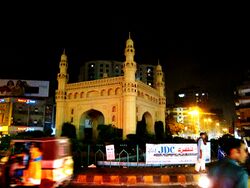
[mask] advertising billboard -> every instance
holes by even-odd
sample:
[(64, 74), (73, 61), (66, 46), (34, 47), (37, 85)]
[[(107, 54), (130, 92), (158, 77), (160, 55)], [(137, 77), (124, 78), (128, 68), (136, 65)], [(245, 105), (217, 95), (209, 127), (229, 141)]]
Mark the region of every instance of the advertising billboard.
[(0, 96), (9, 97), (16, 97), (14, 96), (23, 97), (48, 97), (49, 95), (49, 81), (28, 80), (24, 80), (4, 79), (0, 79)]
[[(180, 144), (146, 144), (146, 164), (195, 164), (197, 160), (197, 155), (198, 151), (197, 148), (197, 144), (191, 143), (184, 143)], [(211, 161), (211, 155), (210, 142), (207, 142), (205, 155), (205, 159), (206, 163), (212, 162)]]

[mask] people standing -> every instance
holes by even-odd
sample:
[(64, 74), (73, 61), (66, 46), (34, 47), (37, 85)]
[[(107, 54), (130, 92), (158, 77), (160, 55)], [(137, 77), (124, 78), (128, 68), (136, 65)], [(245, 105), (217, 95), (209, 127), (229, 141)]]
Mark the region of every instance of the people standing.
[(200, 136), (197, 141), (197, 161), (195, 165), (195, 172), (198, 173), (201, 171), (202, 172), (206, 172), (205, 161), (205, 157), (206, 137), (206, 133), (202, 132), (201, 131)]
[(41, 153), (40, 149), (36, 143), (32, 143), (30, 149), (30, 159), (27, 171), (25, 175), (26, 181), (27, 181), (33, 185), (40, 185), (41, 182), (42, 170), (41, 164), (42, 160), (42, 151)]
[(23, 81), (19, 80), (17, 80), (16, 84), (12, 92), (12, 95), (15, 96), (23, 96), (24, 94), (24, 92)]
[(245, 144), (242, 140), (234, 138), (228, 138), (225, 142), (223, 147), (223, 151), (226, 153), (226, 157), (223, 159), (219, 161), (209, 168), (208, 175), (211, 181), (211, 188), (248, 188), (248, 174), (246, 170), (240, 165), (244, 163), (245, 163), (248, 155), (247, 150), (247, 148)]

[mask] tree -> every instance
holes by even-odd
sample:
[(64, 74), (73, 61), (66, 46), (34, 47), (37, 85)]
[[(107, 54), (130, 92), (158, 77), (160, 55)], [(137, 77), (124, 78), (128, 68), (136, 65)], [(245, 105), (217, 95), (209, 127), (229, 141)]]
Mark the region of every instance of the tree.
[(67, 123), (64, 123), (62, 127), (62, 131), (61, 136), (65, 136), (66, 137), (75, 139), (77, 138), (76, 135), (76, 129), (74, 125), (70, 123), (66, 122)]
[(164, 140), (164, 131), (163, 122), (162, 121), (158, 121), (156, 122), (155, 123), (155, 127), (154, 125), (155, 133), (156, 141), (161, 142)]
[(175, 122), (171, 122), (169, 125), (171, 133), (173, 134), (177, 134), (177, 135), (183, 131), (184, 129), (184, 125), (180, 123)]
[(136, 131), (136, 135), (139, 137), (145, 137), (147, 135), (146, 122), (144, 118), (143, 117), (142, 121), (138, 121), (137, 124)]
[(107, 125), (102, 124), (98, 125), (97, 129), (99, 132), (98, 137), (98, 141), (101, 142), (115, 142), (121, 140), (122, 134), (121, 130), (117, 128), (110, 124), (108, 125)]
[(177, 134), (177, 135), (183, 131), (184, 129), (184, 125), (180, 123), (176, 122), (172, 115), (169, 115), (167, 118), (166, 123), (168, 126), (171, 133), (172, 134)]

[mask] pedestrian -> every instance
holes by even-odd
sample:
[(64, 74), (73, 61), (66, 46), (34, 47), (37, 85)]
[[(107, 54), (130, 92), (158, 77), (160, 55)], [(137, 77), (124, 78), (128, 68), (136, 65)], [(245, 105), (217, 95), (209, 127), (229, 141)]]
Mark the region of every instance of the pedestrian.
[(247, 148), (245, 144), (242, 140), (234, 138), (228, 138), (225, 142), (223, 148), (224, 153), (225, 152), (226, 156), (225, 158), (217, 162), (209, 168), (208, 175), (208, 176), (211, 181), (211, 188), (248, 188), (248, 174), (246, 170), (240, 165), (244, 163), (245, 163), (246, 160), (248, 155), (247, 150)]
[(40, 148), (37, 143), (32, 143), (30, 149), (30, 155), (28, 168), (24, 176), (25, 178), (25, 182), (27, 182), (31, 184), (32, 185), (40, 185), (41, 181), (42, 171), (41, 162), (42, 164), (42, 152), (40, 149)]
[(206, 141), (206, 133), (202, 132), (201, 131), (200, 136), (197, 141), (197, 161), (195, 165), (195, 173), (199, 173), (200, 171), (202, 172), (206, 172), (205, 161), (205, 157)]

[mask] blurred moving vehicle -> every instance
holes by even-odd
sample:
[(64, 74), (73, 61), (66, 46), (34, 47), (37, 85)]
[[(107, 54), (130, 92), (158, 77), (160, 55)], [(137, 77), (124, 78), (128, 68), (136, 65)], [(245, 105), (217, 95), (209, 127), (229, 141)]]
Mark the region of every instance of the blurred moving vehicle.
[(73, 177), (73, 158), (71, 152), (71, 144), (69, 139), (63, 137), (61, 138), (41, 138), (21, 139), (17, 139), (11, 140), (10, 147), (5, 153), (0, 155), (0, 183), (1, 187), (11, 187), (30, 186), (51, 187), (55, 187), (64, 186), (68, 185)]

